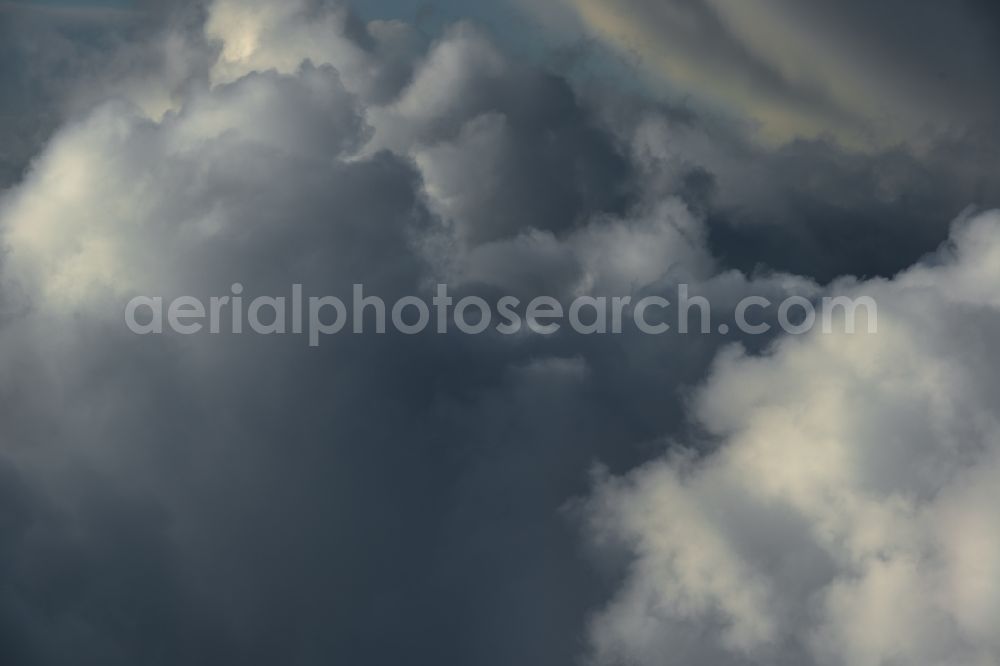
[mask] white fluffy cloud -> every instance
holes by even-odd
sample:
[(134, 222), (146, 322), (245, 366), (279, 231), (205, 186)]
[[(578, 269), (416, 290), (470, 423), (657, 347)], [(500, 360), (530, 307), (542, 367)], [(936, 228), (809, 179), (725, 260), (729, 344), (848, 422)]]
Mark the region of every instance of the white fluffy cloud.
[(803, 339), (782, 339), (764, 356), (751, 356), (736, 347), (722, 353), (694, 406), (700, 423), (717, 444), (703, 458), (678, 451), (623, 478), (604, 478), (591, 504), (594, 534), (627, 547), (633, 559), (626, 585), (592, 625), (596, 663), (808, 664), (867, 666), (886, 664), (987, 666), (1000, 658), (995, 628), (1000, 625), (1000, 524), (992, 518), (1000, 475), (1000, 366), (993, 335), (1000, 327), (994, 286), (1000, 276), (1000, 215), (990, 214), (957, 225), (951, 244), (934, 259), (892, 279), (848, 287), (847, 293), (873, 295), (880, 305), (878, 334), (811, 335)]

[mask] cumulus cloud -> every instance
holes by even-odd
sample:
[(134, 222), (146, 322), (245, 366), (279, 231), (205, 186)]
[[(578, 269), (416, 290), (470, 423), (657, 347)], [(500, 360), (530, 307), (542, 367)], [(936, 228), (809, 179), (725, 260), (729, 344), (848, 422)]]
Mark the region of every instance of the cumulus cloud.
[(990, 627), (996, 626), (1000, 533), (986, 517), (1000, 466), (995, 353), (988, 333), (998, 326), (996, 295), (983, 285), (995, 284), (1000, 217), (991, 214), (960, 223), (941, 255), (890, 280), (849, 286), (844, 292), (871, 294), (882, 305), (877, 336), (822, 335), (780, 340), (762, 357), (732, 347), (720, 355), (693, 408), (714, 446), (703, 458), (683, 447), (623, 478), (603, 478), (589, 507), (594, 534), (626, 548), (633, 558), (626, 584), (592, 626), (595, 663), (833, 664), (988, 664), (996, 662), (1000, 648)]
[[(280, 294), (296, 281), (316, 293), (343, 294), (355, 281), (387, 299), (415, 292), (444, 275), (467, 289), (501, 289), (517, 281), (523, 260), (548, 248), (562, 259), (535, 263), (540, 280), (561, 293), (656, 280), (673, 268), (701, 276), (710, 270), (697, 223), (680, 202), (644, 203), (631, 215), (628, 189), (637, 182), (628, 151), (564, 80), (510, 61), (476, 29), (459, 25), (410, 62), (413, 72), (389, 84), (372, 32), (337, 9), (242, 4), (248, 23), (267, 27), (250, 48), (227, 60), (228, 30), (241, 23), (209, 19), (205, 59), (176, 88), (167, 62), (155, 60), (147, 74), (150, 87), (170, 91), (168, 108), (149, 109), (138, 90), (125, 85), (105, 90), (112, 99), (64, 123), (0, 206), (3, 242), (0, 341), (4, 491), (10, 497), (2, 525), (4, 658), (17, 663), (310, 663), (336, 655), (353, 662), (396, 662), (412, 657), (471, 663), (549, 663), (569, 660), (577, 650), (583, 616), (600, 592), (575, 550), (576, 536), (558, 512), (563, 501), (584, 488), (586, 467), (601, 448), (627, 465), (641, 454), (610, 445), (621, 432), (641, 442), (677, 415), (645, 399), (625, 418), (607, 407), (606, 397), (632, 385), (613, 339), (584, 350), (560, 341), (346, 336), (310, 352), (300, 340), (228, 336), (136, 338), (121, 325), (123, 304), (135, 294), (215, 296), (241, 281), (249, 294)], [(469, 190), (461, 167), (479, 147), (467, 138), (483, 123), (504, 129), (486, 160), (505, 176)], [(694, 340), (687, 356), (653, 345), (634, 351), (636, 368), (657, 357), (687, 377), (698, 374), (710, 347)], [(287, 55), (315, 23), (340, 47)], [(509, 199), (512, 220), (484, 216), (476, 206)], [(648, 372), (645, 386), (671, 391), (677, 379)], [(279, 12), (281, 21), (253, 23), (269, 12)], [(601, 255), (607, 243), (626, 263)], [(198, 34), (182, 33), (183, 43), (202, 44)], [(551, 601), (539, 605), (539, 589), (551, 591)]]

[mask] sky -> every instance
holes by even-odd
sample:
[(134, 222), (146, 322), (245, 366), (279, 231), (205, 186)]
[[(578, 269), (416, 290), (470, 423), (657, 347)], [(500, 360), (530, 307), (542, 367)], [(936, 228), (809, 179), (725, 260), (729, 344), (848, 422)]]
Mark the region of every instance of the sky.
[[(0, 663), (22, 666), (203, 664), (549, 666), (995, 666), (1000, 660), (1000, 526), (1000, 352), (1000, 194), (997, 74), (1000, 15), (989, 1), (803, 3), (790, 0), (504, 0), (496, 3), (296, 0), (53, 1), (0, 3), (0, 503)], [(283, 295), (296, 283), (312, 294), (348, 297), (356, 283), (388, 300), (431, 296), (439, 283), (459, 297), (673, 297), (682, 283), (722, 314), (744, 298), (873, 298), (878, 304), (878, 332), (622, 334), (338, 334), (313, 347), (300, 335), (135, 335), (122, 317), (131, 298), (234, 295), (234, 282), (248, 295)]]

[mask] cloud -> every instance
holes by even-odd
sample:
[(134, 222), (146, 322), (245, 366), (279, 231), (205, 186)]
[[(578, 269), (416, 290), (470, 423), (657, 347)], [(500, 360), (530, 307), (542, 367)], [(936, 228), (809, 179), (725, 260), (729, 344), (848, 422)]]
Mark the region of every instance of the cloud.
[(829, 140), (796, 140), (777, 148), (762, 148), (739, 128), (687, 110), (616, 99), (613, 104), (602, 103), (606, 89), (591, 96), (622, 140), (631, 146), (637, 160), (655, 168), (644, 182), (645, 192), (679, 197), (708, 224), (708, 247), (724, 264), (748, 273), (775, 270), (808, 276), (825, 283), (843, 275), (890, 277), (912, 265), (947, 239), (949, 223), (968, 209), (987, 210), (1000, 205), (1000, 184), (987, 165), (998, 156), (992, 132), (971, 130), (961, 138), (939, 141), (923, 152), (903, 146), (866, 153), (846, 150)]
[[(314, 663), (334, 655), (352, 662), (545, 663), (569, 662), (578, 649), (583, 618), (603, 590), (577, 552), (578, 536), (559, 510), (566, 499), (586, 489), (586, 470), (595, 456), (635, 465), (651, 437), (681, 417), (655, 398), (700, 375), (715, 343), (691, 339), (681, 353), (661, 343), (524, 339), (346, 336), (310, 351), (301, 339), (224, 336), (141, 338), (128, 334), (121, 320), (124, 303), (135, 294), (217, 296), (239, 280), (250, 294), (281, 294), (297, 281), (314, 293), (345, 294), (356, 281), (387, 299), (421, 291), (444, 274), (467, 292), (486, 293), (518, 282), (523, 264), (551, 250), (559, 261), (534, 260), (536, 279), (563, 294), (590, 288), (639, 288), (668, 274), (711, 274), (698, 223), (680, 201), (643, 201), (644, 168), (564, 80), (512, 62), (475, 30), (461, 25), (428, 47), (404, 82), (382, 89), (384, 60), (340, 13), (282, 18), (291, 35), (310, 30), (310, 16), (336, 40), (363, 46), (301, 53), (301, 63), (253, 50), (244, 70), (210, 85), (216, 62), (200, 52), (179, 80), (167, 60), (153, 59), (147, 82), (170, 101), (165, 109), (143, 105), (143, 87), (101, 87), (110, 99), (60, 125), (21, 182), (1, 200), (0, 356), (5, 513), (0, 526), (4, 658), (19, 663)], [(462, 167), (479, 156), (503, 176), (469, 189)], [(479, 212), (488, 201), (529, 213), (509, 220)], [(484, 126), (504, 132), (483, 151), (475, 132)], [(202, 44), (198, 34), (182, 33), (177, 43)]]
[[(126, 97), (150, 115), (158, 118), (175, 104), (178, 95), (210, 57), (199, 35), (189, 28), (198, 21), (198, 3), (182, 0), (159, 3), (141, 3), (129, 10), (100, 7), (65, 7), (18, 4), (0, 8), (0, 78), (7, 93), (0, 102), (0, 188), (11, 187), (24, 176), (34, 158), (63, 123), (79, 117), (98, 104), (114, 97)], [(164, 30), (165, 25), (174, 25), (174, 30)]]
[(917, 266), (892, 280), (851, 285), (845, 292), (871, 294), (881, 305), (877, 336), (818, 335), (780, 340), (765, 356), (752, 356), (735, 347), (721, 354), (693, 407), (704, 429), (717, 443), (705, 457), (683, 448), (622, 478), (602, 478), (589, 508), (595, 537), (620, 544), (632, 555), (627, 582), (592, 626), (595, 663), (838, 664), (990, 664), (1000, 656), (1000, 646), (988, 627), (999, 621), (995, 581), (1000, 570), (1000, 532), (986, 520), (1000, 469), (996, 393), (996, 355), (986, 333), (998, 326), (996, 295), (980, 287), (996, 278), (1000, 216), (991, 214), (961, 223), (936, 261)]
[[(931, 637), (955, 659), (991, 656), (993, 541), (988, 525), (992, 378), (978, 331), (992, 322), (996, 223), (989, 217), (962, 225), (950, 250), (891, 281), (840, 281), (826, 289), (804, 275), (733, 270), (736, 242), (714, 246), (718, 211), (757, 218), (777, 209), (784, 230), (809, 206), (861, 188), (848, 212), (899, 199), (931, 178), (904, 155), (895, 181), (862, 188), (844, 174), (888, 171), (860, 157), (807, 173), (801, 166), (844, 154), (823, 143), (783, 152), (751, 148), (697, 116), (626, 97), (610, 97), (510, 56), (476, 27), (459, 22), (431, 40), (401, 22), (363, 22), (346, 8), (322, 2), (218, 2), (116, 37), (63, 81), (57, 71), (77, 53), (34, 62), (55, 91), (32, 104), (55, 114), (17, 159), (16, 182), (0, 200), (0, 660), (26, 664), (371, 663), (569, 664), (581, 655), (587, 616), (613, 598), (593, 627), (594, 658), (739, 660), (874, 659), (892, 651), (884, 636), (934, 624), (905, 647), (915, 659), (934, 654)], [(762, 339), (713, 360), (732, 337), (340, 336), (314, 351), (294, 336), (131, 336), (122, 324), (123, 305), (135, 294), (211, 296), (243, 282), (247, 294), (282, 294), (295, 282), (315, 293), (345, 295), (356, 282), (388, 299), (426, 291), (442, 279), (464, 294), (667, 294), (683, 280), (724, 308), (749, 293), (780, 297), (872, 289), (889, 301), (885, 337), (788, 340), (761, 356)], [(633, 556), (630, 576), (598, 576), (565, 503), (588, 493), (594, 460), (609, 468), (589, 505), (594, 528)], [(852, 244), (836, 253), (806, 233), (777, 257), (831, 255), (826, 273), (842, 272)], [(909, 616), (897, 619), (880, 609), (893, 590), (910, 590)], [(815, 614), (799, 614), (822, 580), (834, 583)], [(763, 436), (774, 430), (819, 441), (821, 450)], [(671, 439), (699, 450), (657, 462)], [(691, 418), (687, 397), (714, 370)], [(786, 206), (784, 182), (805, 202)], [(865, 266), (907, 261), (892, 252)], [(937, 242), (930, 232), (909, 253)], [(941, 209), (967, 192), (957, 185)], [(790, 628), (816, 629), (800, 641)], [(883, 635), (865, 629), (892, 620)]]

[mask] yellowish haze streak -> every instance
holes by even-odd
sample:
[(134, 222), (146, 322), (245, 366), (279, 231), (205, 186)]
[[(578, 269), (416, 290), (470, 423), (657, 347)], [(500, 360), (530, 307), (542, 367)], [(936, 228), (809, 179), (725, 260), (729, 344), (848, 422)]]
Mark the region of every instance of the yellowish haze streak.
[[(828, 137), (851, 149), (877, 148), (907, 140), (922, 123), (913, 106), (892, 84), (891, 76), (865, 60), (864, 52), (851, 52), (855, 45), (840, 40), (816, 27), (778, 0), (705, 0), (705, 4), (732, 42), (727, 52), (700, 41), (697, 22), (702, 19), (673, 0), (665, 0), (652, 9), (633, 0), (569, 0), (588, 29), (620, 51), (639, 56), (641, 65), (656, 81), (699, 102), (739, 115), (757, 125), (757, 139), (774, 146), (798, 138)], [(780, 85), (767, 85), (756, 75), (765, 70)]]

